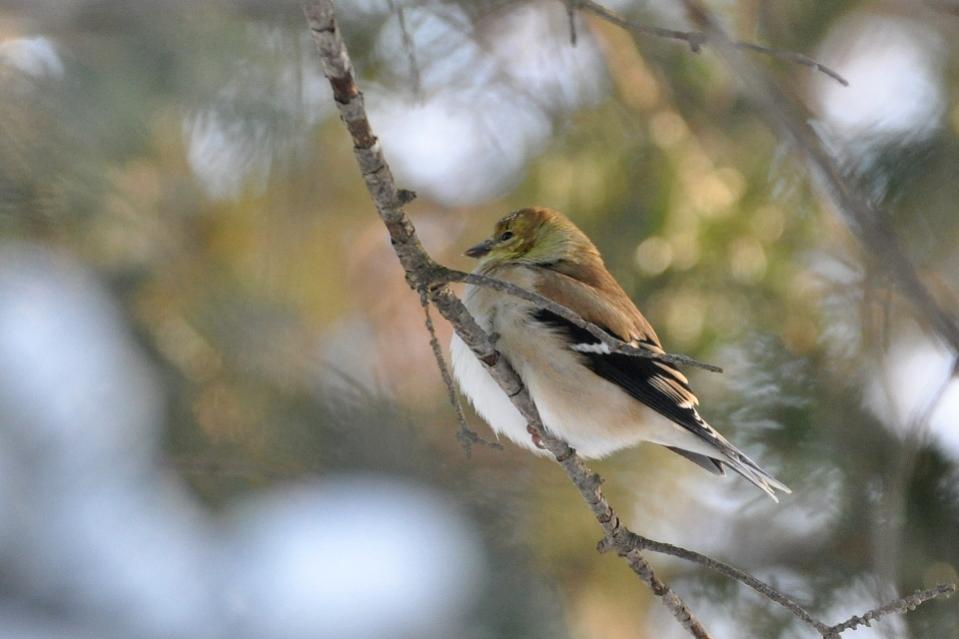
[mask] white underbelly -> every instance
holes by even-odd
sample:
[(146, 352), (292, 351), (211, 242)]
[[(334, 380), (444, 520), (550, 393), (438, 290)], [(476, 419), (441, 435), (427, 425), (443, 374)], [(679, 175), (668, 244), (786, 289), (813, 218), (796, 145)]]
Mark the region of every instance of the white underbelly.
[(541, 453), (545, 452), (535, 447), (527, 430), (525, 420), (483, 365), (461, 339), (454, 334), (450, 347), (453, 373), (460, 388), (470, 401), (476, 411), (497, 434), (503, 434), (516, 443)]

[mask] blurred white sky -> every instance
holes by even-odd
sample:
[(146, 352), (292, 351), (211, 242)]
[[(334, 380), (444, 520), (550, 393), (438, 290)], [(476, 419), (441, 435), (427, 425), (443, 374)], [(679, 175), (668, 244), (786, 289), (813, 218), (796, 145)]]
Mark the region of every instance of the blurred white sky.
[(854, 13), (836, 25), (831, 31), (818, 52), (819, 59), (837, 69), (850, 81), (850, 87), (844, 87), (828, 78), (815, 77), (815, 104), (825, 120), (844, 143), (862, 142), (864, 138), (877, 138), (877, 143), (889, 140), (914, 141), (928, 137), (941, 125), (945, 106), (942, 78), (943, 43), (937, 34), (926, 25), (908, 18), (867, 13)]
[(25, 74), (36, 77), (46, 76), (61, 77), (64, 71), (62, 62), (53, 41), (46, 37), (26, 37), (10, 39), (0, 42), (0, 63), (15, 67)]
[(358, 475), (325, 478), (321, 483), (286, 489), (256, 498), (239, 509), (234, 520), (235, 535), (227, 547), (226, 595), (232, 614), (250, 636), (301, 639), (381, 639), (387, 637), (441, 637), (456, 633), (456, 622), (476, 594), (482, 567), (476, 536), (445, 499), (428, 489), (391, 478)]
[[(477, 203), (502, 194), (521, 180), (526, 162), (543, 148), (553, 131), (554, 124), (581, 106), (597, 101), (606, 89), (605, 72), (597, 47), (584, 29), (577, 47), (570, 47), (565, 11), (559, 3), (548, 2), (504, 11), (488, 29), (496, 38), (472, 33), (468, 16), (456, 4), (407, 9), (404, 14), (419, 69), (420, 91), (415, 92), (397, 18), (391, 15), (380, 32), (375, 49), (377, 60), (399, 78), (410, 78), (386, 89), (360, 76), (372, 122), (400, 184), (448, 205)], [(245, 188), (262, 188), (279, 140), (263, 127), (251, 126), (244, 114), (232, 119), (222, 104), (186, 116), (184, 123), (191, 167), (211, 198), (231, 197)], [(220, 92), (225, 106), (253, 91), (260, 100), (266, 97), (278, 113), (291, 117), (301, 112), (306, 126), (329, 115), (332, 104), (311, 49), (307, 47), (302, 76), (293, 67), (295, 56), (289, 56), (288, 68), (271, 69), (273, 90), (263, 94), (262, 70), (246, 68)], [(370, 2), (348, 7), (345, 22), (354, 11), (360, 17), (386, 11), (384, 3)], [(268, 47), (284, 46), (273, 31), (260, 36)]]
[[(398, 94), (394, 89), (369, 92), (370, 116), (399, 182), (449, 205), (478, 203), (502, 194), (522, 178), (525, 164), (542, 149), (553, 132), (554, 123), (573, 111), (598, 100), (606, 89), (604, 68), (596, 45), (586, 32), (576, 48), (570, 46), (565, 12), (559, 3), (539, 3), (505, 11), (476, 33), (471, 30), (468, 16), (455, 4), (443, 9), (412, 9), (405, 14), (420, 70), (421, 93)], [(408, 60), (403, 51), (398, 21), (392, 19), (382, 31), (377, 49), (383, 62), (401, 76), (408, 73)]]
[[(876, 369), (866, 389), (864, 400), (866, 406), (890, 429), (904, 438), (914, 435), (928, 435), (938, 446), (959, 462), (959, 380), (952, 376), (955, 357), (945, 345), (935, 339), (913, 330), (904, 332), (896, 336), (880, 367)], [(928, 421), (923, 423), (922, 418), (928, 415)]]

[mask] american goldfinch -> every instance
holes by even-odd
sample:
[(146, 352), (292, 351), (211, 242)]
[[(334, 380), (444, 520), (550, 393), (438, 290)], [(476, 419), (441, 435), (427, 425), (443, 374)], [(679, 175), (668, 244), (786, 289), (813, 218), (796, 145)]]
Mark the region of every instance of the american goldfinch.
[[(497, 350), (506, 357), (523, 381), (540, 412), (544, 425), (587, 458), (599, 458), (646, 440), (663, 446), (717, 475), (724, 475), (727, 465), (778, 501), (775, 491), (790, 492), (788, 488), (757, 465), (702, 419), (697, 410), (698, 401), (682, 372), (661, 361), (615, 353), (593, 335), (553, 313), (507, 293), (480, 286), (466, 286), (465, 305), (482, 327), (494, 337)], [(466, 251), (467, 256), (480, 259), (475, 272), (512, 283), (565, 306), (624, 342), (663, 352), (655, 331), (607, 270), (597, 248), (582, 231), (560, 212), (544, 208), (526, 208), (509, 214), (496, 223), (493, 236)], [(522, 445), (542, 454), (528, 432), (525, 420), (468, 347), (455, 335), (451, 345), (453, 370), (459, 386), (485, 421), (497, 432)]]

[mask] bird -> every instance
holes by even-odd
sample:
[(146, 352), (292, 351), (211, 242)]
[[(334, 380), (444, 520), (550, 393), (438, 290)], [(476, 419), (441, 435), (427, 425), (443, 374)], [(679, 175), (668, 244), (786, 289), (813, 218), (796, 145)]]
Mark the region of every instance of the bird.
[[(495, 348), (514, 368), (537, 406), (545, 429), (569, 443), (583, 458), (603, 458), (619, 450), (645, 442), (661, 445), (716, 475), (725, 475), (726, 467), (740, 475), (778, 502), (777, 491), (789, 494), (791, 490), (739, 450), (699, 415), (697, 398), (684, 374), (663, 360), (618, 353), (587, 330), (549, 310), (507, 292), (469, 283), (464, 292), (464, 306), (494, 341)], [(511, 283), (563, 306), (627, 344), (665, 354), (656, 332), (606, 267), (596, 245), (563, 213), (544, 207), (530, 207), (510, 212), (496, 223), (492, 236), (466, 250), (465, 255), (478, 260), (474, 273)], [(548, 454), (527, 429), (527, 422), (469, 347), (455, 333), (450, 346), (452, 369), (458, 386), (479, 414), (495, 432), (536, 453)]]

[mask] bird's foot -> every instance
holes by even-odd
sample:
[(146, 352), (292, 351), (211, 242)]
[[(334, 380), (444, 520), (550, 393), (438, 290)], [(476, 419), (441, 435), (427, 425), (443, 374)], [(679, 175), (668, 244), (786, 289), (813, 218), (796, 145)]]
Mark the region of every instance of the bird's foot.
[(535, 446), (540, 449), (545, 449), (545, 445), (543, 444), (542, 439), (539, 433), (531, 426), (527, 424), (527, 430), (530, 435)]

